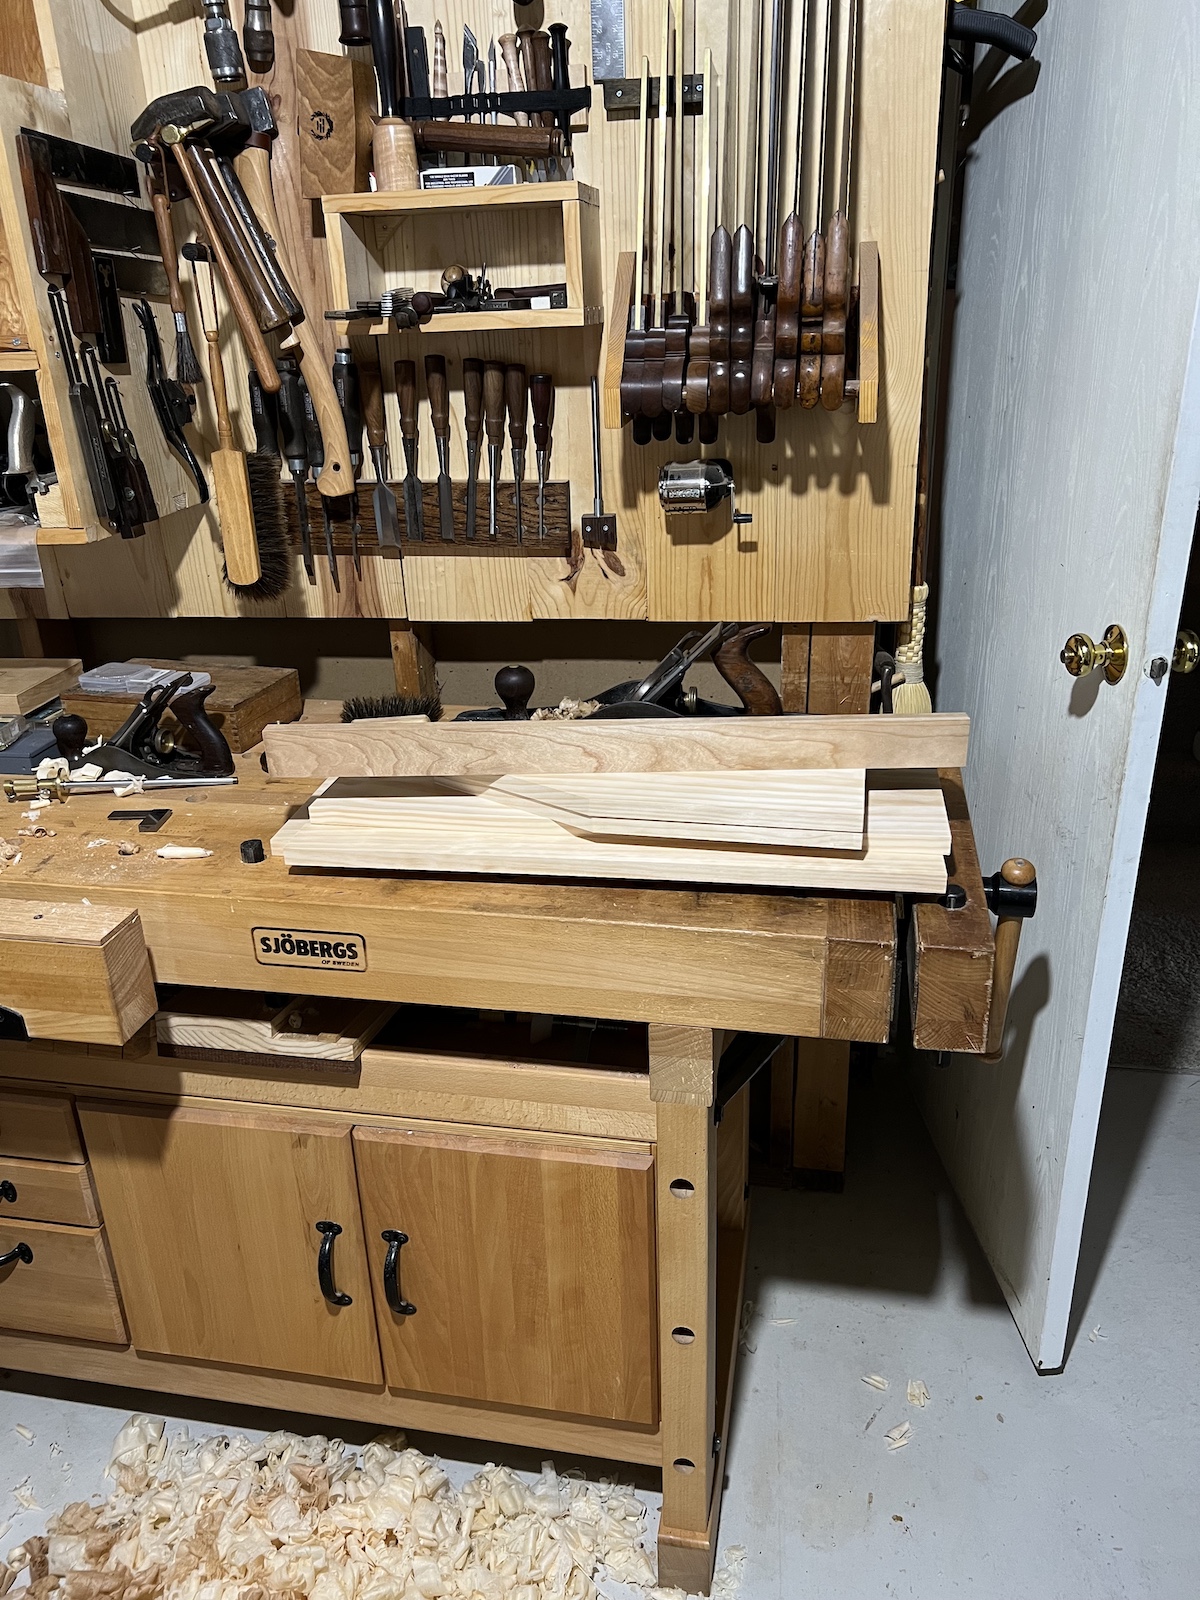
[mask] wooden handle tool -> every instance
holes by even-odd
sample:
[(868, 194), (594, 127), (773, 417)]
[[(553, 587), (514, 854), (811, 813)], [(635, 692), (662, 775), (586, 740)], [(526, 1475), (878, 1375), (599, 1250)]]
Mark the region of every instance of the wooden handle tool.
[[(498, 40), (507, 75), (509, 92), (522, 93), (527, 87), (522, 75), (516, 34), (502, 34)], [(529, 125), (529, 115), (523, 111), (512, 112), (514, 122), (519, 126)]]
[(424, 535), (422, 486), (419, 477), (418, 393), (416, 363), (409, 358), (395, 361), (394, 374), (400, 417), (402, 440), (406, 463), (406, 473), (402, 486), (404, 496), (406, 537), (411, 540), (423, 540)]
[(483, 426), (483, 362), (475, 358), (464, 358), (463, 363), (464, 427), (466, 442), (467, 465), (466, 516), (466, 538), (473, 541), (476, 537), (477, 515), (477, 478)]
[(438, 485), (440, 538), (446, 542), (454, 542), (453, 493), (449, 467), (450, 428), (448, 383), (445, 357), (437, 353), (425, 356), (426, 389), (429, 401), (432, 427), (436, 443), (439, 466)]
[(497, 538), (497, 513), (498, 491), (503, 452), (505, 404), (505, 369), (502, 363), (489, 361), (484, 365), (483, 380), (483, 402), (484, 426), (488, 442), (489, 462), (489, 539)]
[(985, 885), (989, 906), (997, 914), (992, 990), (984, 1060), (997, 1061), (1002, 1058), (1005, 1026), (1014, 976), (1023, 920), (1034, 913), (1037, 901), (1036, 868), (1025, 858), (1010, 858)]
[[(295, 334), (303, 361), (303, 374), (313, 401), (325, 445), (325, 459), (318, 481), (319, 491), (329, 498), (353, 493), (354, 475), (344, 421), (315, 321), (306, 308), (304, 319), (295, 325)], [(301, 280), (291, 267), (290, 254), (275, 206), (271, 181), (269, 135), (252, 135), (237, 161), (237, 172), (248, 200), (264, 229), (273, 239), (279, 266), (293, 286)]]
[(516, 541), (523, 544), (523, 517), (521, 488), (524, 476), (527, 439), (528, 390), (525, 367), (520, 364), (509, 364), (505, 369), (504, 380), (513, 473), (516, 520)]
[(261, 564), (255, 531), (246, 454), (237, 446), (233, 431), (219, 341), (219, 318), (212, 258), (207, 263), (212, 325), (205, 315), (199, 280), (199, 266), (195, 263), (197, 296), (204, 334), (208, 346), (210, 377), (218, 430), (218, 446), (210, 453), (210, 468), (228, 579), (236, 587), (246, 587), (257, 583), (261, 575)]

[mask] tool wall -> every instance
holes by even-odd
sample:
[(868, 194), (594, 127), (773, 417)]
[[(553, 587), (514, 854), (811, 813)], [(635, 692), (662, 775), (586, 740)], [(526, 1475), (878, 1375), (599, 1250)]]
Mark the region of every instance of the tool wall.
[[(96, 512), (65, 346), (36, 253), (16, 145), (20, 129), (40, 130), (128, 156), (137, 122), (160, 97), (214, 85), (200, 1), (164, 8), (154, 0), (52, 0), (36, 8), (43, 84), (0, 78), (0, 213), (8, 254), (0, 367), (37, 372), (58, 479), (37, 509), (50, 616), (376, 616), (424, 621), (594, 617), (862, 622), (903, 618), (908, 609), (945, 22), (943, 0), (593, 0), (411, 0), (406, 39), (423, 29), (434, 116), (422, 116), (418, 82), (397, 107), (415, 122), (423, 166), (473, 166), (466, 110), (482, 144), (507, 132), (539, 153), (496, 157), (521, 169), (525, 181), (505, 187), (367, 192), (372, 117), (381, 110), (370, 48), (340, 43), (348, 7), (320, 0), (248, 8), (273, 27), (273, 65), (244, 82), (265, 89), (278, 137), (267, 139), (280, 261), (304, 310), (301, 370), (331, 369), (339, 347), (382, 375), (385, 450), (363, 443), (360, 490), (325, 498), (280, 464), (286, 567), (268, 600), (236, 590), (238, 528), (206, 504), (180, 455), (167, 447), (145, 381), (145, 339), (128, 266), (119, 289), (128, 354), (95, 374), (103, 400), (113, 378), (159, 514), (132, 538)], [(788, 361), (785, 236), (802, 243), (841, 214), (847, 233), (845, 388), (753, 406), (718, 416), (679, 387), (672, 416), (629, 415), (659, 380), (652, 334), (681, 315), (718, 335), (721, 312), (710, 293), (711, 230), (749, 228), (760, 291), (750, 300), (751, 343), (769, 341), (768, 402)], [(246, 341), (218, 270), (214, 321), (207, 261), (179, 261), (186, 320), (204, 372), (185, 433), (216, 493), (255, 443)], [(565, 23), (573, 98), (560, 93), (550, 127), (512, 100), (503, 39)], [(504, 425), (495, 457), (489, 386), (516, 365), (553, 381), (549, 457), (544, 458), (546, 395), (535, 390), (523, 443)], [(139, 263), (169, 369), (176, 329), (157, 262)], [(458, 266), (469, 276), (443, 292), (486, 292), (462, 310), (413, 311)], [(217, 332), (232, 432), (220, 435), (204, 332)], [(659, 498), (660, 471), (682, 463), (682, 493), (711, 504), (667, 515)], [(239, 0), (228, 9), (250, 69), (266, 60)], [(199, 237), (191, 202), (179, 197), (170, 208), (180, 248)], [(467, 106), (439, 94), (444, 39), (447, 96), (462, 96), (472, 39), (480, 60)], [(814, 307), (792, 305), (801, 368)], [(138, 194), (109, 197), (150, 217), (144, 166)], [(373, 492), (378, 465), (388, 468), (395, 510)], [(468, 438), (478, 438), (478, 487), (469, 491)], [(495, 41), (497, 101), (488, 99), (487, 52)], [(514, 494), (514, 444), (525, 458), (522, 494)], [(593, 405), (598, 413), (600, 506), (596, 501)], [(182, 164), (166, 173), (169, 192), (184, 196)], [(409, 455), (421, 487), (402, 488)], [(777, 331), (771, 278), (781, 276)]]

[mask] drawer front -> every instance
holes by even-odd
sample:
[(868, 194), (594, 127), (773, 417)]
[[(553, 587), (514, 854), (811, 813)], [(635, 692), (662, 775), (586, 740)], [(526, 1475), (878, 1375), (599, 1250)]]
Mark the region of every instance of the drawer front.
[(19, 1254), (0, 1268), (0, 1328), (106, 1343), (128, 1343), (125, 1325), (103, 1229), (4, 1219), (0, 1220), (0, 1261), (23, 1246)]
[(23, 1219), (60, 1223), (83, 1227), (95, 1227), (101, 1221), (88, 1166), (58, 1162), (25, 1160), (21, 1158), (0, 1156), (0, 1220)]
[(71, 1099), (60, 1095), (24, 1094), (0, 1092), (0, 1157), (6, 1156), (65, 1163), (83, 1163), (85, 1158)]

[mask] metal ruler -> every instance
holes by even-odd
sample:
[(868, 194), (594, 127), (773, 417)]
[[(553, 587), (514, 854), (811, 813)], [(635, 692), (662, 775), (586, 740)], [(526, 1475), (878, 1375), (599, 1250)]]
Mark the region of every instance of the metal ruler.
[(625, 19), (624, 0), (591, 0), (591, 24), (593, 77), (595, 81), (622, 79), (626, 77), (625, 54)]

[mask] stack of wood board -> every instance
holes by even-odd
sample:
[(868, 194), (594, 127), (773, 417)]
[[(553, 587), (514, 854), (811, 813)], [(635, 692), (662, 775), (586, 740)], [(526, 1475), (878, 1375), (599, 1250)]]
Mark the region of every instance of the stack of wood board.
[(326, 783), (308, 805), (308, 815), (290, 820), (272, 839), (272, 851), (291, 867), (406, 872), (660, 881), (863, 892), (943, 893), (951, 838), (941, 787), (929, 774), (908, 774), (903, 787), (867, 779), (865, 830), (859, 848), (841, 849), (705, 841), (699, 838), (669, 841), (643, 836), (601, 837), (569, 829), (549, 816), (496, 801), (487, 793), (465, 794), (434, 778), (338, 780)]
[(82, 664), (79, 658), (2, 658), (0, 662), (0, 715), (7, 716), (23, 715), (40, 707), (60, 696), (77, 682)]

